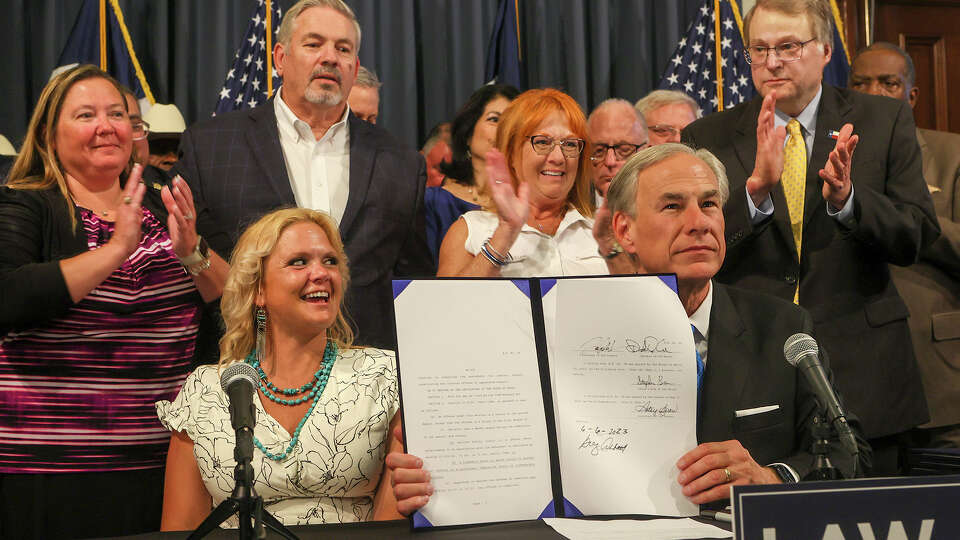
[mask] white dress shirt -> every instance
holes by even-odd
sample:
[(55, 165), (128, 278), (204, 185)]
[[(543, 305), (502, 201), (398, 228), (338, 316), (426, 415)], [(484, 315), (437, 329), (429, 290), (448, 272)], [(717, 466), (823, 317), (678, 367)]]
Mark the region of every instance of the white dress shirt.
[(348, 118), (350, 108), (346, 105), (342, 118), (330, 127), (322, 137), (316, 139), (309, 124), (298, 118), (282, 99), (282, 86), (274, 102), (281, 146), (295, 200), (298, 206), (326, 212), (339, 224), (345, 211), (349, 190), (349, 156), (350, 136)]

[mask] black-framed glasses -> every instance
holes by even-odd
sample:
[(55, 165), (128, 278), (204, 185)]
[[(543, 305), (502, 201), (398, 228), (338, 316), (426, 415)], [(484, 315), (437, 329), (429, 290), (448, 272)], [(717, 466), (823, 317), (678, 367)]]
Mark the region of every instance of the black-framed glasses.
[(648, 141), (641, 144), (621, 143), (615, 144), (593, 143), (593, 149), (590, 158), (594, 165), (598, 165), (605, 160), (608, 151), (613, 150), (616, 158), (621, 161), (628, 159), (639, 150), (647, 146)]
[(539, 155), (547, 155), (551, 153), (555, 146), (559, 146), (563, 155), (567, 158), (577, 158), (581, 153), (585, 145), (585, 140), (576, 138), (562, 139), (557, 139), (544, 135), (535, 135), (529, 137), (533, 150)]
[(782, 62), (792, 62), (798, 60), (802, 55), (803, 50), (806, 45), (816, 40), (816, 38), (812, 38), (802, 42), (789, 42), (780, 44), (773, 47), (753, 46), (745, 47), (745, 58), (748, 64), (753, 64), (754, 62), (763, 63), (767, 60), (769, 52), (773, 51), (777, 58)]
[(145, 139), (148, 135), (150, 126), (146, 121), (141, 120), (141, 121), (132, 123), (132, 128), (133, 140), (137, 141)]

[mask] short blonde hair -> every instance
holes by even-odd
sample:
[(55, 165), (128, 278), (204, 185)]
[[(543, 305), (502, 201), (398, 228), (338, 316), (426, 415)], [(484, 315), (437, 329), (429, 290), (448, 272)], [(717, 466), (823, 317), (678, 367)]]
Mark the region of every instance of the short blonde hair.
[(757, 0), (756, 4), (749, 10), (744, 19), (743, 31), (744, 30), (745, 45), (750, 46), (750, 25), (756, 10), (761, 8), (766, 10), (775, 11), (793, 16), (807, 15), (809, 19), (814, 38), (822, 44), (833, 48), (833, 14), (828, 0)]
[[(342, 278), (342, 290), (347, 291), (349, 284), (349, 271), (346, 253), (337, 226), (328, 214), (305, 208), (288, 208), (274, 211), (262, 217), (245, 230), (239, 239), (231, 257), (230, 267), (220, 304), (226, 330), (220, 341), (220, 366), (244, 360), (255, 347), (255, 325), (256, 297), (263, 283), (265, 261), (274, 250), (282, 233), (289, 227), (298, 223), (311, 222), (321, 227), (337, 254), (338, 260), (337, 266)], [(334, 342), (342, 349), (352, 347), (353, 334), (342, 302), (335, 321), (328, 331), (328, 339)]]
[(570, 129), (575, 136), (585, 141), (584, 149), (580, 154), (575, 182), (567, 198), (568, 203), (586, 217), (592, 217), (594, 205), (590, 190), (591, 182), (588, 166), (589, 159), (586, 144), (589, 140), (587, 132), (585, 115), (580, 107), (572, 97), (556, 89), (546, 88), (526, 91), (517, 96), (500, 116), (495, 145), (504, 155), (512, 174), (511, 181), (515, 189), (519, 186), (519, 174), (515, 165), (519, 163), (523, 144), (530, 144), (528, 137), (534, 134), (534, 130), (551, 114), (558, 112), (566, 117)]

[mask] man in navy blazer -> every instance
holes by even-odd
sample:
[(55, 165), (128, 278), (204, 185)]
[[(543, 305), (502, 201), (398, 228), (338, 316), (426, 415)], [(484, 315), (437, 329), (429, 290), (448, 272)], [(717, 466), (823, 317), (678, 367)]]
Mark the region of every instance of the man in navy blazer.
[(180, 174), (191, 185), (197, 209), (198, 230), (216, 252), (229, 256), (242, 230), (263, 214), (280, 207), (301, 206), (327, 211), (338, 223), (349, 260), (351, 277), (345, 307), (358, 332), (357, 343), (395, 349), (391, 278), (434, 276), (435, 270), (425, 239), (423, 197), (426, 182), (424, 158), (400, 143), (382, 129), (360, 120), (348, 110), (346, 99), (357, 76), (361, 31), (353, 12), (340, 0), (301, 0), (287, 12), (280, 27), (274, 52), (277, 72), (283, 77), (283, 86), (272, 100), (251, 110), (230, 112), (193, 125), (182, 135), (179, 160), (171, 174)]
[[(937, 238), (939, 230), (931, 200), (924, 181), (912, 114), (907, 104), (833, 87), (822, 82), (823, 69), (832, 57), (832, 11), (826, 0), (797, 0), (791, 4), (760, 0), (743, 21), (754, 86), (762, 96), (733, 109), (704, 117), (683, 129), (683, 141), (712, 151), (726, 166), (732, 195), (725, 209), (727, 256), (717, 281), (767, 293), (797, 302), (811, 313), (819, 340), (831, 354), (837, 385), (863, 423), (864, 430), (874, 448), (874, 474), (895, 474), (903, 433), (929, 419), (907, 323), (908, 311), (891, 279), (887, 263), (906, 265), (916, 262), (922, 249)], [(796, 217), (791, 214), (780, 173), (791, 168), (799, 173), (805, 168), (798, 190)], [(793, 167), (785, 167), (786, 145), (800, 145), (805, 154), (796, 150)], [(797, 125), (796, 139), (786, 133)]]

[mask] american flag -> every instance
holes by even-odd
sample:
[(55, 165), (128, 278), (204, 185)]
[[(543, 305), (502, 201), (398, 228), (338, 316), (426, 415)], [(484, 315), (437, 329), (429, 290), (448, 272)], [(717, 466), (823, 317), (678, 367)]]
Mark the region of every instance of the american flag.
[[(681, 39), (659, 84), (658, 88), (683, 91), (697, 101), (703, 114), (732, 107), (753, 97), (755, 92), (750, 75), (750, 67), (743, 55), (742, 21), (736, 0), (704, 0), (696, 16), (687, 29), (685, 36)], [(722, 89), (719, 98), (717, 94), (717, 62), (719, 58)], [(719, 6), (719, 26), (715, 16), (716, 6)], [(720, 39), (718, 51), (716, 39), (718, 27)]]
[[(281, 21), (281, 9), (278, 0), (258, 0), (258, 5), (252, 16), (240, 46), (236, 51), (234, 64), (228, 72), (224, 83), (220, 91), (214, 115), (229, 111), (255, 107), (270, 97), (282, 83), (275, 69), (271, 69), (272, 73), (272, 88), (268, 86), (267, 75), (268, 65), (272, 66), (272, 50)], [(268, 22), (272, 34), (268, 40)], [(269, 21), (267, 16), (268, 8), (271, 14)]]

